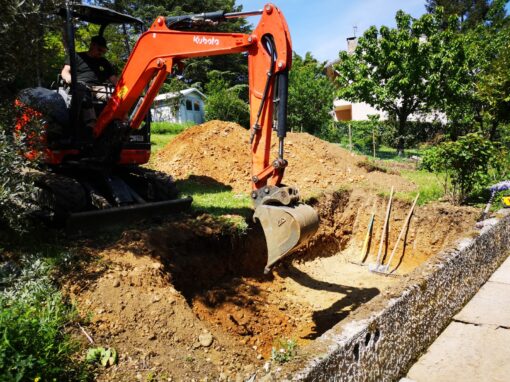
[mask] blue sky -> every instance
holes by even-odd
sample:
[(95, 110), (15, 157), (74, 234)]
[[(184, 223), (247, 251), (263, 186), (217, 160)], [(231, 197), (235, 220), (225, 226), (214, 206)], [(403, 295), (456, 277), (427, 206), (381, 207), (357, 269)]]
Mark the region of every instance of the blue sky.
[[(415, 17), (421, 16), (425, 11), (425, 0), (285, 0), (273, 0), (272, 2), (280, 8), (288, 23), (293, 44), (293, 50), (302, 55), (309, 51), (316, 58), (322, 61), (329, 61), (337, 58), (339, 50), (346, 50), (346, 38), (353, 35), (353, 27), (357, 25), (357, 36), (361, 35), (370, 25), (380, 25), (395, 26), (394, 16), (397, 10), (401, 9)], [(261, 9), (269, 1), (259, 0), (236, 0), (236, 4), (243, 5), (243, 10), (248, 11)], [(249, 21), (256, 24), (258, 18), (251, 17)]]

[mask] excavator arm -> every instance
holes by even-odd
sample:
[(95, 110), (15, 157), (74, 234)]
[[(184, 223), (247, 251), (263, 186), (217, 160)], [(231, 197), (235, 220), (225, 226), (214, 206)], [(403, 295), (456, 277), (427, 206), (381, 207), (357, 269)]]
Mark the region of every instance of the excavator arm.
[[(128, 130), (139, 128), (165, 79), (182, 60), (188, 58), (248, 52), (250, 119), (250, 138), (252, 154), (252, 197), (255, 208), (254, 218), (260, 221), (265, 234), (268, 248), (268, 261), (266, 270), (277, 261), (307, 241), (319, 227), (317, 213), (309, 206), (299, 203), (299, 194), (295, 188), (280, 186), (288, 162), (284, 159), (284, 139), (286, 134), (288, 74), (292, 59), (291, 39), (287, 24), (280, 10), (272, 4), (267, 4), (262, 11), (241, 13), (229, 13), (219, 12), (171, 17), (158, 17), (149, 29), (139, 38), (119, 79), (112, 97), (98, 118), (93, 134), (98, 139), (109, 130), (120, 126)], [(262, 15), (258, 24), (251, 35), (236, 33), (208, 33), (183, 31), (171, 29), (182, 23), (207, 20), (218, 21), (235, 17), (244, 17), (250, 15)], [(276, 158), (271, 158), (271, 141), (274, 130), (278, 139), (278, 153)]]

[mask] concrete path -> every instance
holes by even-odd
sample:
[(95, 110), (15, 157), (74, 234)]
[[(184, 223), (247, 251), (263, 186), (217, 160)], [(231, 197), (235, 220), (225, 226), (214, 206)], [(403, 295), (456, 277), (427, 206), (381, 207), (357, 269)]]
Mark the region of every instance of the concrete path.
[(409, 371), (407, 376), (399, 382), (447, 382), (452, 381), (475, 382), (497, 382), (510, 381), (510, 258), (508, 258), (464, 308), (455, 316), (450, 324)]

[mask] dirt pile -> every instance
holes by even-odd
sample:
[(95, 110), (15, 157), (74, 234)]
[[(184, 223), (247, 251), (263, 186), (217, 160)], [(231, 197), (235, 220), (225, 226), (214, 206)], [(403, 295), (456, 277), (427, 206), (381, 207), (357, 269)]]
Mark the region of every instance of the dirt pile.
[[(178, 136), (156, 155), (154, 167), (179, 179), (186, 178), (190, 175), (207, 176), (233, 188), (235, 192), (250, 192), (251, 151), (248, 131), (237, 124), (218, 121), (212, 121), (188, 129)], [(411, 191), (416, 188), (412, 183), (395, 174), (387, 174), (376, 171), (369, 171), (357, 165), (365, 159), (306, 133), (288, 133), (285, 143), (285, 157), (289, 163), (284, 179), (285, 184), (296, 186), (304, 196), (327, 190), (336, 190), (347, 185), (362, 185), (366, 188), (376, 191), (387, 190), (393, 185), (400, 191)], [(272, 152), (276, 159), (276, 145), (273, 141)]]

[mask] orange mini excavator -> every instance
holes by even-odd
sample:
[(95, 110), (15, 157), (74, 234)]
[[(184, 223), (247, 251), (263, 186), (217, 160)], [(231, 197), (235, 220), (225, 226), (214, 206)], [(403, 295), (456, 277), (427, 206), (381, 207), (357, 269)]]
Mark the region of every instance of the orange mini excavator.
[[(261, 11), (229, 13), (222, 11), (169, 17), (159, 16), (137, 40), (108, 102), (95, 104), (97, 120), (92, 129), (86, 127), (81, 117), (83, 97), (75, 80), (74, 20), (79, 20), (100, 25), (100, 36), (109, 24), (141, 24), (140, 20), (105, 8), (88, 5), (69, 5), (59, 11), (66, 21), (67, 46), (70, 58), (72, 83), (67, 90), (61, 79), (55, 89), (35, 88), (22, 90), (16, 104), (21, 111), (16, 130), (33, 145), (25, 154), (30, 157), (37, 156), (45, 162), (43, 169), (36, 177), (40, 213), (47, 221), (77, 227), (123, 222), (130, 219), (163, 214), (188, 207), (192, 198), (177, 199), (177, 191), (171, 177), (139, 166), (148, 162), (150, 154), (150, 107), (167, 76), (187, 58), (246, 52), (248, 56), (251, 121), (250, 137), (252, 156), (252, 197), (254, 204), (254, 218), (260, 222), (265, 234), (268, 250), (267, 270), (277, 261), (308, 240), (318, 229), (318, 216), (312, 207), (301, 203), (297, 189), (281, 184), (287, 162), (284, 158), (284, 139), (286, 135), (288, 82), (292, 54), (291, 41), (287, 24), (280, 10), (269, 3)], [(255, 15), (262, 17), (252, 34), (198, 32), (184, 29), (192, 25)], [(271, 158), (270, 148), (273, 131), (278, 139), (278, 153), (276, 158)], [(35, 119), (43, 122), (43, 131), (35, 133), (29, 129)]]

